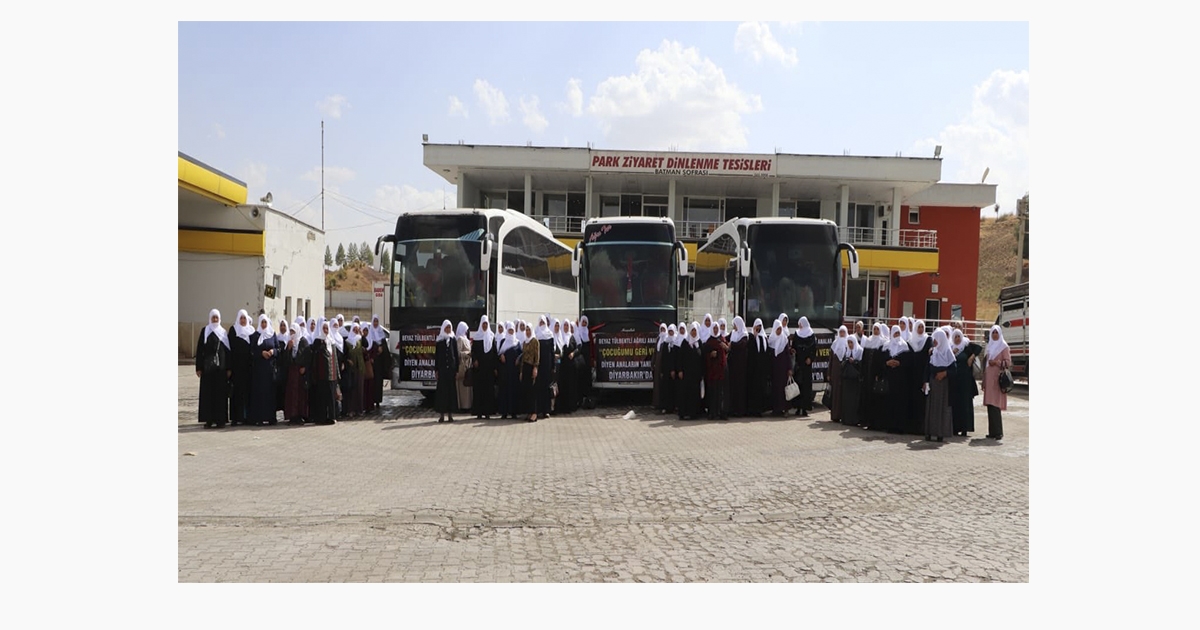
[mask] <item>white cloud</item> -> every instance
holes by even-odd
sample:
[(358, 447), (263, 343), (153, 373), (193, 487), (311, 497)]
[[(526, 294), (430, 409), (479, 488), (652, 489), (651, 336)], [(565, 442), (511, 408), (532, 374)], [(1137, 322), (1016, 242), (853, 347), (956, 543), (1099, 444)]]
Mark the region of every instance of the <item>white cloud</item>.
[(226, 136), (225, 132), (222, 126), (218, 123), (213, 123), (212, 128), (212, 134), (208, 137), (215, 138), (219, 140), (223, 140)]
[(449, 96), (449, 108), (448, 112), (449, 116), (453, 117), (460, 114), (464, 119), (469, 117), (468, 111), (464, 103), (455, 96)]
[[(346, 167), (326, 166), (324, 169), (324, 183), (326, 188), (334, 188), (339, 185), (350, 181), (355, 178), (355, 172)], [(315, 167), (302, 175), (301, 179), (307, 181), (322, 182), (322, 173), (320, 167)]]
[(663, 149), (673, 145), (680, 150), (717, 150), (742, 149), (747, 146), (747, 131), (740, 116), (762, 110), (761, 97), (748, 94), (726, 80), (724, 72), (695, 48), (685, 48), (678, 42), (664, 41), (657, 50), (643, 49), (636, 58), (637, 70), (631, 75), (610, 77), (602, 82), (589, 102), (588, 112), (599, 120), (607, 140), (617, 146), (634, 149)]
[(350, 109), (350, 104), (344, 95), (332, 95), (315, 104), (317, 108), (323, 115), (336, 119), (341, 117), (343, 108)]
[(474, 84), (474, 90), (480, 104), (491, 123), (496, 124), (509, 121), (508, 102), (502, 91), (492, 86), (485, 80), (477, 79)]
[(456, 193), (443, 190), (433, 191), (421, 191), (409, 185), (385, 185), (379, 187), (375, 190), (372, 205), (396, 213), (405, 211), (450, 208), (456, 207), (457, 203)]
[[(1029, 103), (1029, 71), (994, 70), (990, 76), (975, 87), (971, 111), (959, 122), (945, 127), (936, 138), (916, 142), (917, 154), (932, 156), (934, 145), (942, 145), (943, 168), (942, 181), (957, 183), (979, 183), (985, 170), (990, 168), (987, 183), (997, 184), (996, 200), (1004, 214), (1014, 213), (1017, 199), (1029, 191), (1029, 130), (1028, 125)], [(990, 207), (985, 214), (992, 214)]]
[(523, 96), (520, 100), (519, 107), (523, 115), (523, 122), (528, 128), (536, 133), (540, 133), (546, 129), (548, 125), (548, 121), (539, 109), (539, 101), (538, 97), (534, 96), (527, 98)]
[(776, 60), (786, 67), (795, 66), (798, 61), (796, 50), (792, 48), (785, 49), (773, 36), (768, 25), (760, 22), (744, 22), (738, 26), (735, 37), (734, 46), (736, 52), (748, 52), (756, 62), (760, 62), (764, 59)]
[(575, 117), (581, 116), (583, 112), (583, 98), (582, 83), (580, 79), (572, 78), (567, 82), (567, 98), (566, 103), (560, 105), (561, 109), (569, 113)]

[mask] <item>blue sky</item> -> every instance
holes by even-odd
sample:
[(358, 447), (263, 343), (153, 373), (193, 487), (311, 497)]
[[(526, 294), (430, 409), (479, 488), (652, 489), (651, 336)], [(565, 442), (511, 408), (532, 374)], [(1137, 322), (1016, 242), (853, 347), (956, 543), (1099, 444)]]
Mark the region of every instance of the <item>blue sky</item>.
[(325, 125), (325, 224), (330, 244), (374, 242), (401, 210), (455, 205), (455, 188), (422, 165), (421, 134), (428, 133), (431, 142), (555, 146), (592, 146), (603, 149), (666, 149), (768, 153), (884, 155), (932, 155), (934, 145), (943, 145), (943, 181), (975, 183), (987, 167), (1002, 212), (1012, 212), (1016, 198), (1028, 191), (1029, 26), (1027, 22), (540, 22), (416, 23), (180, 22), (178, 28), (178, 149), (247, 182), (253, 200), (271, 191), (275, 207), (320, 226), (321, 120)]

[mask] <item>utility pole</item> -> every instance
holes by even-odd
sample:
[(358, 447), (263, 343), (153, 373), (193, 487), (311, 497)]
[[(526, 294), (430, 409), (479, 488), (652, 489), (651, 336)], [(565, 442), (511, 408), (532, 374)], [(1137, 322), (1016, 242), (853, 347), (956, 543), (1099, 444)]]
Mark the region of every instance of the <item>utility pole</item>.
[(1026, 226), (1028, 219), (1028, 194), (1024, 197), (1017, 200), (1018, 239), (1017, 263), (1016, 280), (1014, 284), (1020, 284), (1022, 280), (1024, 261), (1024, 241), (1026, 230)]
[(321, 228), (324, 233), (325, 229), (324, 220), (325, 215), (324, 210), (324, 172), (323, 163), (324, 147), (323, 138), (324, 134), (323, 123), (323, 119), (321, 122)]

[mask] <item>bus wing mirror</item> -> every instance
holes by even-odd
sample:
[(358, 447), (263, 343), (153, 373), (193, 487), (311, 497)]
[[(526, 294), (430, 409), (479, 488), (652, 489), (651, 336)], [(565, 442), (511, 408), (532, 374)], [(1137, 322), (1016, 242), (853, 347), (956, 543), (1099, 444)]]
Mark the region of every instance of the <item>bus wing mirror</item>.
[(394, 242), (395, 238), (393, 234), (389, 234), (378, 237), (376, 244), (374, 252), (376, 257), (380, 257), (382, 243), (387, 242)]
[(686, 248), (681, 241), (676, 241), (675, 246), (678, 251), (677, 257), (678, 265), (678, 275), (681, 277), (687, 277), (689, 264), (688, 253)]
[(574, 250), (572, 251), (571, 268), (572, 275), (577, 278), (579, 276), (580, 266), (580, 260), (582, 249), (582, 242), (576, 244)]
[(482, 243), (481, 266), (481, 270), (485, 272), (489, 271), (494, 245), (494, 241), (491, 234), (487, 233)]
[(859, 278), (859, 261), (857, 252), (853, 245), (846, 243), (839, 243), (839, 251), (844, 249), (847, 253), (849, 264), (850, 277), (855, 278)]
[(751, 248), (747, 246), (742, 248), (739, 257), (739, 270), (742, 277), (750, 277), (751, 265)]

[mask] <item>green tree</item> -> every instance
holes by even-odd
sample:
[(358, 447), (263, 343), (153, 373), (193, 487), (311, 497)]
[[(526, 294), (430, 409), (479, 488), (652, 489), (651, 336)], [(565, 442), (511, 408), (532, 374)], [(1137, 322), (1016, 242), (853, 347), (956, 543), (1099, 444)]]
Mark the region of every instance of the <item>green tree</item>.
[(364, 262), (368, 266), (374, 267), (374, 255), (367, 242), (364, 241), (360, 246), (359, 250), (360, 256), (360, 260)]
[(351, 266), (355, 264), (359, 261), (359, 252), (357, 244), (351, 242), (346, 254), (346, 265)]
[(389, 273), (392, 267), (392, 263), (390, 254), (386, 250), (382, 253), (381, 260), (381, 271), (385, 273)]
[(340, 267), (344, 266), (346, 259), (346, 254), (345, 249), (343, 245), (339, 243), (335, 259), (336, 264)]
[(329, 246), (327, 245), (325, 252), (324, 261), (324, 265), (327, 267), (333, 266), (334, 262)]

